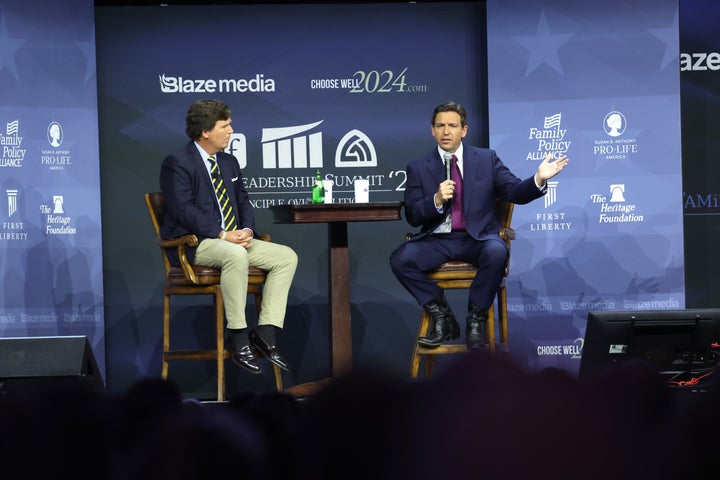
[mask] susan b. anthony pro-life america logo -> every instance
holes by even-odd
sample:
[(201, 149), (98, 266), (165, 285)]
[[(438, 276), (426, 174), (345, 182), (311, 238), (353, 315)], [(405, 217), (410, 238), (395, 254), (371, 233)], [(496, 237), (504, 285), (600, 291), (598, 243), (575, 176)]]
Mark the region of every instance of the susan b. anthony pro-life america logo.
[(41, 164), (51, 170), (64, 170), (65, 166), (70, 166), (72, 162), (71, 154), (70, 150), (62, 147), (64, 140), (64, 133), (62, 125), (56, 121), (52, 121), (47, 128), (47, 140), (48, 148), (42, 148), (40, 156)]
[(627, 132), (627, 120), (624, 114), (619, 111), (610, 111), (604, 117), (602, 123), (602, 127), (606, 137), (594, 140), (593, 154), (596, 158), (606, 160), (625, 159), (638, 152), (637, 138), (628, 137)]

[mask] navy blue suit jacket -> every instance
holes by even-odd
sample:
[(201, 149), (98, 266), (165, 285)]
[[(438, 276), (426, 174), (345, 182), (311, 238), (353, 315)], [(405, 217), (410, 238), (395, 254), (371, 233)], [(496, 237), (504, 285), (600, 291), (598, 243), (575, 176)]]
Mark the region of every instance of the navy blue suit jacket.
[[(210, 177), (202, 157), (193, 140), (166, 157), (162, 163), (160, 174), (160, 188), (164, 195), (167, 206), (167, 213), (161, 227), (162, 237), (170, 239), (194, 233), (200, 241), (209, 238), (217, 238), (222, 228), (221, 213)], [(255, 236), (255, 224), (253, 210), (243, 183), (243, 177), (238, 163), (235, 157), (223, 152), (218, 152), (215, 156), (237, 218), (238, 228), (251, 228)], [(195, 249), (190, 249), (187, 253), (190, 260), (194, 259)]]
[[(501, 161), (494, 150), (482, 148), (464, 146), (463, 161), (463, 210), (467, 233), (478, 241), (498, 237), (500, 226), (495, 214), (495, 204), (498, 197), (516, 204), (524, 204), (544, 195), (544, 191), (537, 188), (533, 177), (523, 180), (515, 176)], [(404, 197), (406, 218), (410, 225), (422, 228), (412, 239), (419, 239), (431, 233), (444, 221), (447, 212), (439, 213), (434, 204), (434, 197), (440, 183), (445, 180), (445, 167), (436, 147), (431, 153), (409, 164), (406, 169), (407, 179)]]

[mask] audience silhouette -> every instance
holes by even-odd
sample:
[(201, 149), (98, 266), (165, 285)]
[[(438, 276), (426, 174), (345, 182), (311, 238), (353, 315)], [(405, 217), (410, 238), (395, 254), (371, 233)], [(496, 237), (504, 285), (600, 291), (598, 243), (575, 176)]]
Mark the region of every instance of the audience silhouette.
[(582, 379), (557, 368), (527, 371), (505, 357), (478, 350), (441, 365), (432, 379), (410, 380), (376, 370), (358, 370), (330, 382), (316, 394), (301, 400), (283, 392), (241, 393), (220, 404), (183, 398), (173, 383), (155, 378), (142, 379), (125, 393), (116, 395), (80, 380), (0, 382), (0, 466), (4, 478), (88, 478), (118, 480), (196, 479), (230, 475), (237, 479), (320, 480), (350, 477), (380, 479), (415, 478), (490, 479), (541, 478), (566, 479), (709, 478), (718, 468), (717, 442), (709, 430), (719, 422), (720, 381), (712, 375), (703, 391), (667, 386), (649, 363), (634, 361), (615, 365)]

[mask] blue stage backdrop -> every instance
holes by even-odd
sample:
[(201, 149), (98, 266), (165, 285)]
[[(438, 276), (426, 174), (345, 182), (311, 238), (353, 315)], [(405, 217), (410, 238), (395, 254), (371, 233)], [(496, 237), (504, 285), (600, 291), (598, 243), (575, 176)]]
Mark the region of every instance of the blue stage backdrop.
[(50, 2), (35, 0), (0, 0), (0, 199), (0, 275), (2, 279), (2, 295), (0, 299), (0, 337), (87, 335), (102, 373), (105, 365), (104, 319), (98, 145), (97, 101), (93, 4), (91, 0), (61, 0)]
[(717, 132), (720, 121), (720, 34), (717, 27), (717, 20), (720, 16), (720, 3), (709, 0), (682, 0), (680, 15), (680, 56), (682, 111), (683, 192), (686, 272), (687, 276), (687, 303), (689, 307), (712, 308), (720, 305), (720, 278), (716, 268), (720, 263), (720, 195), (720, 164), (717, 160), (717, 153), (720, 148), (720, 137)]
[[(353, 179), (366, 177), (370, 183), (369, 201), (402, 200), (405, 180), (405, 164), (436, 147), (430, 128), (431, 112), (436, 105), (451, 99), (467, 104), (474, 133), (485, 131), (479, 102), (486, 89), (481, 71), (484, 45), (482, 8), (473, 4), (375, 4), (347, 5), (263, 5), (102, 8), (97, 9), (101, 143), (106, 231), (107, 308), (109, 335), (118, 343), (111, 353), (111, 373), (120, 385), (130, 378), (159, 372), (162, 268), (142, 199), (143, 192), (157, 190), (160, 164), (167, 153), (188, 141), (184, 131), (186, 108), (201, 98), (216, 98), (230, 105), (235, 133), (228, 149), (237, 157), (243, 169), (259, 229), (271, 233), (273, 241), (295, 247), (300, 258), (280, 346), (294, 366), (285, 379), (288, 384), (322, 378), (328, 374), (327, 230), (325, 225), (274, 225), (269, 205), (310, 202), (314, 170), (335, 181), (333, 197), (339, 202), (353, 202)], [(380, 364), (406, 376), (420, 309), (392, 275), (387, 259), (410, 228), (405, 221), (349, 224), (354, 364)], [(189, 306), (177, 308), (179, 341), (200, 343), (211, 331), (201, 323), (204, 313)], [(180, 377), (184, 367), (178, 365), (171, 375), (183, 382), (186, 393), (208, 387)], [(247, 389), (254, 380), (231, 369), (230, 380)]]
[(610, 0), (602, 3), (567, 0), (488, 0), (489, 125), (491, 145), (514, 171), (528, 174), (546, 154), (570, 156), (570, 166), (550, 182), (547, 196), (529, 205), (516, 207), (513, 223), (519, 237), (513, 244), (511, 269), (508, 285), (512, 355), (538, 367), (555, 366), (573, 371), (579, 368), (587, 311), (610, 309), (681, 309), (685, 307), (679, 87), (678, 54), (678, 5), (676, 0)]

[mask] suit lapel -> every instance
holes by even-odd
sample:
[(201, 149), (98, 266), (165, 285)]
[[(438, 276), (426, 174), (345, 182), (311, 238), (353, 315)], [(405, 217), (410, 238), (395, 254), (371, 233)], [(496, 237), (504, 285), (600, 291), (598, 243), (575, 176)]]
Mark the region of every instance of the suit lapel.
[(479, 158), (476, 150), (468, 148), (466, 148), (465, 152), (463, 168), (463, 205), (464, 213), (467, 214), (467, 206), (472, 204), (473, 185), (474, 181), (477, 177), (480, 159)]
[(432, 188), (437, 188), (438, 184), (445, 180), (445, 172), (443, 160), (441, 159), (437, 150), (437, 148), (428, 158), (426, 164), (431, 176), (434, 187)]

